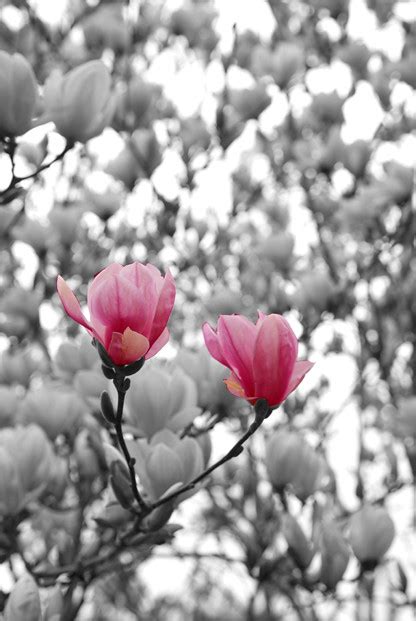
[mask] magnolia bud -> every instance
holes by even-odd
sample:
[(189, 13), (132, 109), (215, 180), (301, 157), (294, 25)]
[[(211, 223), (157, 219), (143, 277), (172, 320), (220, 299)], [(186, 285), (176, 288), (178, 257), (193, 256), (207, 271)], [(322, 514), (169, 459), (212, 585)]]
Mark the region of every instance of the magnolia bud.
[(244, 89), (231, 91), (229, 96), (230, 102), (241, 118), (244, 122), (250, 119), (257, 119), (262, 112), (268, 107), (271, 102), (271, 98), (268, 93), (264, 85), (260, 84), (256, 84), (253, 88), (246, 88)]
[(282, 518), (282, 530), (287, 542), (289, 550), (299, 568), (303, 570), (307, 568), (310, 564), (314, 555), (314, 551), (311, 543), (307, 540), (303, 531), (294, 517), (290, 513), (285, 513)]
[(334, 589), (343, 576), (349, 562), (350, 554), (348, 546), (336, 524), (331, 520), (324, 520), (321, 526), (321, 536), (320, 540), (321, 558), (321, 564), (320, 581), (330, 590)]
[(268, 237), (261, 245), (261, 251), (263, 255), (272, 261), (278, 269), (284, 269), (288, 267), (292, 258), (294, 246), (294, 238), (292, 234), (288, 232), (279, 232)]
[(144, 128), (138, 128), (133, 133), (129, 145), (132, 152), (136, 158), (141, 168), (148, 177), (150, 177), (162, 161), (162, 155), (159, 143), (155, 133), (152, 129)]
[(24, 574), (16, 583), (7, 601), (4, 614), (4, 621), (40, 621), (41, 617), (41, 608), (38, 588), (35, 581), (30, 574)]
[(352, 516), (350, 524), (350, 543), (355, 555), (362, 564), (370, 568), (375, 566), (388, 550), (392, 543), (395, 536), (395, 528), (392, 520), (384, 507), (373, 505), (366, 505), (360, 509), (357, 513)]
[(324, 468), (323, 460), (306, 442), (303, 438), (296, 433), (282, 430), (274, 433), (269, 439), (266, 448), (266, 466), (271, 483), (279, 493), (286, 485), (291, 484), (294, 492), (303, 502), (320, 487)]
[(37, 101), (37, 86), (35, 77), (31, 67), (25, 58), (20, 54), (15, 54), (11, 55), (1, 49), (0, 54), (0, 137), (11, 136), (20, 136), (30, 129), (32, 119), (35, 113)]
[(111, 463), (110, 468), (110, 481), (115, 495), (121, 506), (125, 509), (131, 508), (135, 501), (134, 495), (131, 486), (131, 481), (128, 469), (121, 461), (117, 460)]
[(173, 501), (167, 502), (154, 510), (143, 522), (143, 526), (147, 529), (151, 531), (157, 531), (161, 528), (167, 523), (171, 516), (175, 507)]
[(115, 109), (115, 99), (111, 92), (111, 77), (105, 65), (99, 60), (93, 60), (76, 67), (64, 76), (59, 70), (53, 71), (47, 80), (44, 87), (44, 96), (45, 110), (40, 122), (46, 122), (53, 121), (58, 132), (71, 143), (78, 141), (85, 142), (102, 133), (103, 129), (110, 123)]
[(109, 394), (107, 391), (104, 391), (101, 396), (101, 408), (102, 414), (105, 420), (110, 424), (115, 424), (116, 420), (114, 408)]
[(81, 479), (88, 481), (93, 481), (99, 476), (101, 471), (97, 455), (94, 449), (91, 445), (90, 436), (87, 430), (83, 429), (77, 436), (74, 443), (74, 449), (73, 453), (77, 465), (78, 473)]

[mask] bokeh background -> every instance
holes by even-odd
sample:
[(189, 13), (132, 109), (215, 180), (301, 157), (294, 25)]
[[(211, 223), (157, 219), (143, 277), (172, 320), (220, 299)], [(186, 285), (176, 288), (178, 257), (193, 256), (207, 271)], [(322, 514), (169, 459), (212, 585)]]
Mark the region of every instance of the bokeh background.
[[(53, 70), (68, 71), (93, 59), (102, 59), (111, 74), (116, 109), (103, 133), (62, 153), (66, 142), (50, 122), (19, 136), (13, 162), (5, 142), (0, 149), (0, 426), (0, 457), (4, 464), (0, 482), (1, 599), (3, 603), (25, 570), (37, 578), (44, 619), (68, 619), (219, 620), (328, 619), (411, 620), (416, 612), (416, 284), (414, 174), (416, 155), (416, 2), (387, 0), (144, 0), (88, 2), (84, 0), (0, 0), (0, 50), (22, 54), (32, 66), (39, 88), (39, 115), (44, 83)], [(248, 405), (226, 394), (222, 382), (227, 370), (212, 364), (202, 346), (201, 325), (223, 314), (240, 313), (254, 319), (258, 311), (284, 314), (300, 339), (300, 355), (316, 363), (298, 391), (267, 422), (242, 455), (219, 470), (209, 483), (177, 508), (159, 541), (119, 550), (105, 566), (70, 577), (64, 568), (117, 545), (116, 536), (126, 524), (108, 513), (108, 480), (101, 446), (108, 441), (99, 410), (99, 395), (109, 384), (100, 373), (96, 351), (64, 314), (54, 289), (57, 273), (64, 277), (84, 301), (89, 280), (110, 262), (144, 261), (172, 271), (177, 285), (177, 300), (170, 324), (171, 340), (138, 382), (127, 416), (134, 427), (146, 393), (149, 416), (168, 406), (154, 399), (163, 384), (172, 403), (189, 410), (207, 456), (221, 457), (252, 416)], [(23, 490), (12, 476), (17, 463), (39, 477)], [(285, 471), (284, 494), (273, 491)], [(28, 445), (39, 450), (21, 465)], [(29, 178), (13, 184), (14, 175)]]

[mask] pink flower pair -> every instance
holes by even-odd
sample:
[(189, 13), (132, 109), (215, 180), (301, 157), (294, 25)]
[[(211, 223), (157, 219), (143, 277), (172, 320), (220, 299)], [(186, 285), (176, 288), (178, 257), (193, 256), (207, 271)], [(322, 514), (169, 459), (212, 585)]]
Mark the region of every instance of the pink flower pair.
[[(126, 266), (112, 264), (97, 275), (89, 287), (87, 297), (90, 321), (86, 319), (74, 294), (63, 279), (58, 275), (57, 287), (59, 296), (68, 315), (85, 328), (100, 342), (115, 365), (126, 365), (142, 358), (152, 358), (169, 340), (169, 332), (166, 326), (173, 307), (176, 292), (174, 280), (168, 271), (164, 278), (157, 268), (149, 264), (143, 265), (137, 262)], [(231, 370), (231, 375), (225, 382), (229, 391), (253, 404), (259, 399), (266, 399), (271, 407), (277, 407), (296, 388), (313, 365), (308, 361), (297, 360), (298, 342), (287, 321), (281, 315), (260, 313), (255, 325), (241, 315), (223, 315), (219, 317), (218, 326), (216, 332), (206, 323), (203, 328), (205, 343), (212, 357)]]

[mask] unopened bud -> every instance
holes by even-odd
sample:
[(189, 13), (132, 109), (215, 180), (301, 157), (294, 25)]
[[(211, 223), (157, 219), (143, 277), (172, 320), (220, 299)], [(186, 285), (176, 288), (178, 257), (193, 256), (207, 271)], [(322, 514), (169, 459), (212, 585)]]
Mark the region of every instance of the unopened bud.
[(110, 470), (110, 481), (115, 495), (120, 504), (124, 509), (128, 509), (132, 507), (135, 500), (131, 485), (131, 479), (128, 470), (121, 461), (115, 461), (111, 463)]
[(143, 522), (143, 526), (147, 529), (151, 531), (156, 531), (166, 525), (172, 514), (174, 509), (174, 504), (171, 500), (171, 502), (167, 502), (154, 510)]
[(334, 589), (343, 576), (348, 564), (350, 556), (350, 552), (348, 546), (336, 524), (331, 520), (324, 520), (322, 524), (320, 545), (321, 551), (321, 564), (320, 581), (330, 590)]
[(392, 520), (384, 507), (372, 505), (366, 505), (361, 509), (351, 518), (350, 527), (350, 543), (355, 555), (365, 568), (371, 569), (376, 566), (392, 544), (395, 534), (394, 524)]
[(111, 424), (115, 424), (116, 418), (113, 405), (109, 394), (107, 391), (103, 391), (101, 398), (101, 411), (105, 420)]
[(314, 554), (313, 548), (311, 544), (307, 539), (303, 531), (295, 518), (291, 514), (285, 513), (282, 519), (282, 530), (288, 545), (289, 551), (299, 568), (303, 570), (307, 568), (311, 562)]

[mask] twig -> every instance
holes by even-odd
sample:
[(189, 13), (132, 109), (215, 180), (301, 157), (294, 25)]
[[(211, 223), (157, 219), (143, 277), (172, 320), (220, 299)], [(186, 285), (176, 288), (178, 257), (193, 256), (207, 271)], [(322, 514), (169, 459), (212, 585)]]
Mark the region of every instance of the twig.
[(239, 455), (243, 450), (245, 442), (250, 438), (272, 411), (265, 400), (258, 400), (255, 406), (255, 419), (246, 432), (234, 445), (227, 454), (217, 461), (187, 484), (169, 494), (164, 496), (157, 501), (151, 504), (148, 509), (152, 511), (158, 507), (176, 498), (180, 495), (191, 490), (200, 482), (211, 474), (216, 469), (231, 459)]
[(123, 411), (126, 391), (129, 389), (130, 382), (127, 378), (115, 376), (113, 382), (118, 394), (118, 400), (115, 424), (114, 425), (116, 431), (118, 443), (124, 455), (129, 472), (131, 481), (131, 488), (135, 498), (142, 512), (144, 513), (148, 512), (148, 507), (140, 493), (137, 486), (135, 468), (134, 469), (135, 461), (131, 456), (123, 436), (122, 421)]

